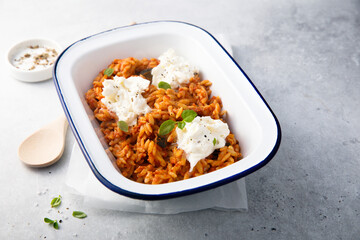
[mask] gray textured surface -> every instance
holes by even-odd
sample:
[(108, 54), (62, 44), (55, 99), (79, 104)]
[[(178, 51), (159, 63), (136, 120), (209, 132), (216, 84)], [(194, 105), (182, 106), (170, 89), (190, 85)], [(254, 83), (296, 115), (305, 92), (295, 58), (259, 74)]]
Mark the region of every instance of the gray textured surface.
[[(31, 37), (46, 37), (56, 39), (64, 46), (93, 33), (130, 23), (164, 19), (187, 21), (200, 26), (214, 34), (223, 33), (234, 48), (234, 56), (265, 98), (279, 119), (283, 134), (282, 143), (277, 155), (268, 165), (246, 178), (248, 194), (249, 212), (242, 213), (207, 210), (168, 216), (146, 215), (89, 209), (83, 209), (81, 200), (69, 195), (64, 197), (64, 203), (59, 213), (49, 208), (49, 198), (61, 192), (71, 148), (66, 148), (62, 161), (50, 168), (39, 170), (28, 169), (19, 162), (16, 153), (18, 144), (31, 132), (58, 116), (61, 110), (52, 81), (30, 84), (15, 81), (8, 76), (3, 57), (0, 66), (0, 75), (2, 83), (0, 90), (1, 109), (0, 170), (0, 239), (7, 239), (82, 239), (317, 239), (360, 239), (360, 176), (360, 4), (359, 0), (347, 1), (303, 1), (299, 0), (287, 1), (183, 1), (176, 3), (165, 1), (100, 1), (10, 1), (0, 0), (0, 55), (4, 56), (8, 48), (16, 41)], [(55, 231), (41, 221), (45, 216), (70, 217), (61, 224), (61, 230)], [(70, 212), (77, 209), (86, 211), (90, 217), (81, 221), (71, 217)], [(68, 147), (74, 140), (70, 133), (67, 138)]]

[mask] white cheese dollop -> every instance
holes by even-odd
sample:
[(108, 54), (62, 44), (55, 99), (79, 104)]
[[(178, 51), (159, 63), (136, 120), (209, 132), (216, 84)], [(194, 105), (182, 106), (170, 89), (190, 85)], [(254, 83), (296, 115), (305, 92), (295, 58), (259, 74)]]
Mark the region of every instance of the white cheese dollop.
[(160, 62), (158, 66), (153, 68), (151, 74), (152, 72), (152, 85), (158, 86), (159, 82), (163, 81), (169, 83), (172, 89), (178, 88), (182, 83), (188, 83), (190, 78), (194, 76), (194, 74), (199, 73), (199, 71), (196, 67), (192, 65), (182, 57), (175, 55), (175, 51), (173, 49), (169, 49), (159, 57)]
[(186, 154), (186, 158), (190, 163), (190, 171), (192, 171), (194, 166), (196, 165), (198, 161), (207, 157), (216, 149), (224, 147), (226, 142), (225, 138), (229, 135), (230, 131), (227, 124), (219, 120), (215, 120), (208, 116), (202, 117), (197, 116), (192, 122), (186, 124), (184, 129), (176, 128), (178, 148), (183, 149)]
[(140, 93), (144, 92), (148, 87), (151, 82), (141, 77), (131, 77), (127, 78), (115, 76), (113, 80), (105, 80), (103, 83), (103, 89), (102, 94), (104, 97), (101, 101), (105, 104), (108, 109), (113, 112), (118, 116), (119, 121), (124, 121), (129, 125), (127, 126), (132, 126), (136, 124), (138, 115), (147, 113), (151, 111), (151, 108), (147, 104), (146, 99)]

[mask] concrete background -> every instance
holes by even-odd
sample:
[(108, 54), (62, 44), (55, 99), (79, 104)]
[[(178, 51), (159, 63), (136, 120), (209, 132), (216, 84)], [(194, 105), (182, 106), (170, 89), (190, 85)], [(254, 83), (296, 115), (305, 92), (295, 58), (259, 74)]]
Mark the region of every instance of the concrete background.
[[(359, 239), (360, 233), (360, 106), (360, 0), (337, 1), (333, 0), (304, 1), (300, 0), (246, 1), (139, 1), (98, 1), (0, 0), (0, 82), (1, 121), (0, 128), (0, 239), (228, 239)], [(251, 79), (278, 117), (282, 128), (282, 142), (278, 153), (270, 163), (260, 170), (246, 177), (249, 209), (246, 213), (206, 210), (167, 216), (137, 214), (87, 208), (83, 207), (81, 198), (64, 194), (64, 201), (59, 213), (49, 207), (51, 197), (61, 193), (74, 139), (70, 131), (67, 137), (67, 147), (61, 161), (49, 168), (37, 170), (27, 168), (17, 159), (17, 147), (23, 139), (38, 128), (59, 116), (62, 110), (52, 81), (30, 84), (17, 81), (11, 78), (6, 70), (4, 58), (9, 47), (17, 41), (33, 37), (44, 37), (56, 40), (64, 47), (79, 39), (101, 31), (135, 22), (144, 22), (154, 20), (177, 20), (189, 22), (204, 28), (213, 34), (223, 33), (233, 47), (235, 58)], [(43, 223), (43, 217), (59, 215), (64, 219), (60, 230), (56, 231)], [(72, 210), (82, 210), (90, 216), (82, 221), (70, 216)]]

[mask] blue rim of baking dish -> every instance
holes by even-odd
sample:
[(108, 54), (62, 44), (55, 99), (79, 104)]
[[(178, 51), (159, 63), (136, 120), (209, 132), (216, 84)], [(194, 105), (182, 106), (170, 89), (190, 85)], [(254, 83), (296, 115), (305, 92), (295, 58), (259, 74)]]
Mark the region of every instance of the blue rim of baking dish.
[(59, 56), (54, 64), (53, 73), (53, 81), (62, 106), (69, 123), (71, 129), (90, 168), (98, 180), (109, 189), (119, 194), (132, 198), (143, 200), (164, 200), (184, 196), (201, 192), (215, 188), (229, 183), (244, 177), (251, 173), (256, 171), (266, 165), (276, 154), (279, 148), (281, 140), (281, 130), (279, 121), (270, 107), (261, 94), (247, 75), (234, 59), (219, 42), (219, 41), (206, 30), (190, 23), (179, 21), (166, 20), (164, 21), (153, 21), (136, 24), (141, 25), (159, 23), (178, 23), (188, 25), (200, 29), (209, 35), (223, 50), (239, 69), (249, 82), (266, 106), (274, 118), (277, 128), (277, 137), (275, 145), (267, 157), (257, 164), (246, 170), (218, 181), (194, 188), (185, 190), (160, 194), (141, 194), (125, 190), (109, 182), (97, 169), (93, 163), (91, 158), (85, 147), (83, 142), (79, 135), (64, 99), (58, 81), (56, 71), (58, 63), (64, 53), (74, 45), (85, 40), (101, 34), (119, 29), (133, 27), (131, 26), (124, 26), (111, 29), (86, 37), (75, 42), (66, 48)]

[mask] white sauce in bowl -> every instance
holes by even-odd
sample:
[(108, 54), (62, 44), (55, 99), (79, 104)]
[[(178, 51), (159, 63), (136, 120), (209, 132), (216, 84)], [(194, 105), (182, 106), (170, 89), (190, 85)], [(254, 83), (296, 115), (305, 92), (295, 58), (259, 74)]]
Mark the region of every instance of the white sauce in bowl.
[(45, 47), (37, 45), (30, 45), (23, 49), (22, 49), (15, 54), (11, 62), (12, 65), (21, 70), (28, 71), (41, 70), (53, 65), (58, 55), (58, 52), (54, 49), (49, 47)]

